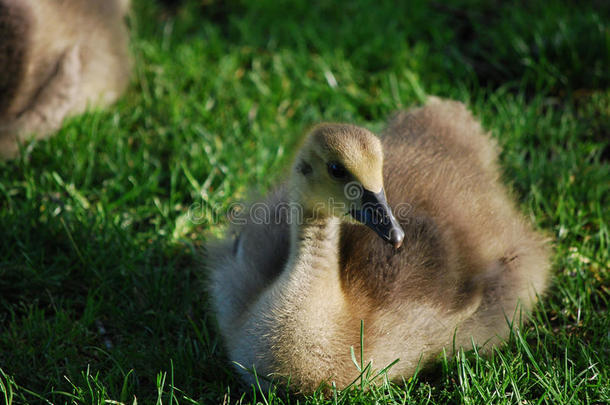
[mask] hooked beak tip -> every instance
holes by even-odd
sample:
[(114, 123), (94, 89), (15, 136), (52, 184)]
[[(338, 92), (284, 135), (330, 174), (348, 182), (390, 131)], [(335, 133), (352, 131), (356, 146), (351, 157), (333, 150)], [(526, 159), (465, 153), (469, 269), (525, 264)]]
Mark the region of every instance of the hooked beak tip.
[(397, 249), (402, 246), (405, 235), (405, 233), (401, 226), (392, 213), (392, 211), (386, 199), (383, 187), (379, 192), (375, 193), (364, 189), (362, 199), (362, 209), (355, 209), (353, 208), (349, 211), (353, 218), (367, 226), (377, 233), (381, 238), (392, 245)]
[(396, 249), (400, 248), (402, 246), (404, 239), (405, 234), (403, 230), (399, 228), (393, 228), (390, 234), (390, 241)]

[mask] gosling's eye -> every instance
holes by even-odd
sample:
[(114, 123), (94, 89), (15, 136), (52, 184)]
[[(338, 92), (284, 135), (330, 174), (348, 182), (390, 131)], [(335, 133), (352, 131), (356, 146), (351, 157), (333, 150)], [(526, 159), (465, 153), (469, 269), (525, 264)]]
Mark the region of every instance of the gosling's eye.
[(347, 178), (348, 174), (348, 173), (345, 167), (341, 164), (337, 162), (328, 162), (327, 165), (328, 172), (330, 176), (336, 179), (343, 179)]

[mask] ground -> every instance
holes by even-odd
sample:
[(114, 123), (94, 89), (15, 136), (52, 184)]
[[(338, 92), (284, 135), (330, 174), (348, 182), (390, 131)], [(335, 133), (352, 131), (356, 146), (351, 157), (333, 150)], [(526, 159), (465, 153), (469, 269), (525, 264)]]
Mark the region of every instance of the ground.
[[(475, 1), (426, 2), (354, 1), (341, 5), (330, 1), (188, 1), (173, 12), (149, 1), (138, 0), (129, 21), (135, 65), (129, 92), (114, 107), (73, 118), (50, 140), (28, 145), (17, 160), (0, 164), (0, 402), (103, 404), (110, 401), (148, 403), (336, 403), (608, 403), (610, 399), (610, 234), (610, 167), (608, 163), (610, 136), (610, 5), (602, 1), (566, 2)], [(517, 196), (522, 211), (554, 240), (553, 286), (534, 313), (534, 321), (514, 334), (507, 344), (485, 358), (472, 351), (439, 360), (436, 365), (405, 382), (362, 391), (367, 379), (327, 400), (320, 395), (301, 397), (240, 385), (218, 337), (205, 291), (205, 258), (199, 254), (203, 241), (222, 232), (230, 205), (281, 180), (299, 137), (308, 127), (323, 120), (348, 121), (378, 131), (391, 113), (420, 103), (429, 94), (465, 101), (501, 145), (504, 179)]]

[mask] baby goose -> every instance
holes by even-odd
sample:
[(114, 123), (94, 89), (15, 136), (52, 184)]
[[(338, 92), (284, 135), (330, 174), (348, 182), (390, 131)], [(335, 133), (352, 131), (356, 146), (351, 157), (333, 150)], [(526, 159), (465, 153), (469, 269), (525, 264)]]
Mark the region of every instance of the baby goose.
[(0, 158), (12, 157), (18, 152), (18, 144), (31, 137), (43, 138), (59, 128), (64, 118), (82, 112), (90, 105), (102, 106), (114, 102), (126, 88), (129, 80), (130, 62), (128, 52), (128, 37), (124, 19), (128, 10), (129, 0), (0, 0)]
[[(392, 379), (411, 376), (417, 368), (447, 349), (472, 347), (473, 341), (487, 350), (509, 334), (509, 323), (520, 310), (529, 311), (548, 284), (549, 270), (548, 252), (544, 238), (533, 230), (520, 213), (499, 179), (494, 143), (461, 103), (433, 99), (424, 107), (397, 115), (389, 124), (381, 140), (364, 128), (341, 124), (323, 124), (311, 130), (298, 154), (286, 185), (245, 211), (232, 231), (234, 237), (208, 245), (212, 301), (230, 359), (262, 376), (290, 376), (291, 386), (308, 393), (324, 382), (335, 382), (338, 388), (345, 387), (359, 375), (351, 359), (350, 347), (360, 354), (360, 322), (364, 321), (364, 363), (378, 370), (400, 358), (387, 374)], [(243, 371), (244, 378), (251, 382), (254, 375)]]

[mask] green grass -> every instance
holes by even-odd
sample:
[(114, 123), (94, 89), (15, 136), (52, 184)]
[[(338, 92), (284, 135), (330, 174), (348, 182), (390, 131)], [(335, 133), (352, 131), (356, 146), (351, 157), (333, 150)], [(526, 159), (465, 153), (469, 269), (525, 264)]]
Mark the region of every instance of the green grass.
[[(53, 139), (28, 146), (20, 159), (0, 164), (0, 402), (104, 404), (112, 401), (147, 403), (372, 403), (608, 403), (610, 399), (610, 234), (610, 167), (608, 163), (610, 130), (610, 8), (606, 2), (496, 2), (468, 1), (399, 3), (363, 0), (340, 6), (330, 1), (282, 1), (188, 2), (174, 17), (147, 1), (139, 0), (130, 21), (136, 65), (131, 88), (116, 106), (70, 119)], [(488, 358), (471, 351), (441, 361), (402, 384), (387, 384), (362, 392), (367, 379), (327, 400), (319, 394), (305, 398), (241, 386), (226, 357), (205, 295), (205, 274), (197, 251), (206, 239), (222, 230), (230, 203), (245, 198), (252, 187), (261, 192), (281, 178), (299, 137), (311, 125), (323, 120), (348, 121), (379, 130), (392, 111), (418, 104), (427, 93), (465, 101), (504, 148), (501, 159), (506, 181), (517, 192), (523, 212), (555, 239), (554, 285), (534, 314), (534, 319)]]

